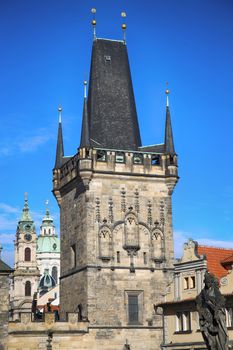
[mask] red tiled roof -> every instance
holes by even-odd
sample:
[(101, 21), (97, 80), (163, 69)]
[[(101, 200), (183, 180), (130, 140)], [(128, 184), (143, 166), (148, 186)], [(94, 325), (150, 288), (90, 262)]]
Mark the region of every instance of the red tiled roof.
[[(58, 311), (60, 311), (60, 309), (59, 305), (50, 305), (51, 309), (51, 312)], [(45, 313), (46, 312), (48, 311), (47, 305), (39, 305), (36, 307), (40, 310), (43, 309)]]
[(224, 265), (230, 264), (233, 263), (233, 253), (232, 255), (228, 257), (221, 261), (223, 262), (220, 262)]
[(226, 275), (227, 274), (227, 270), (225, 269), (221, 263), (226, 259), (231, 257), (232, 258), (233, 253), (233, 249), (217, 248), (216, 247), (202, 246), (198, 245), (197, 250), (199, 255), (205, 255), (207, 260), (207, 268), (209, 272), (213, 274), (219, 279)]

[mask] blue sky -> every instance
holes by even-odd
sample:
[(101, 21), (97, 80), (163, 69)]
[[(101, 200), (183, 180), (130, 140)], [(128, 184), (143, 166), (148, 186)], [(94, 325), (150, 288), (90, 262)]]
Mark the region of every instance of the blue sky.
[(179, 171), (180, 179), (173, 196), (173, 215), (176, 255), (179, 256), (183, 241), (191, 237), (205, 244), (233, 247), (233, 186), (232, 182), (233, 162), (232, 156), (233, 102), (232, 94), (233, 68), (233, 4), (231, 0), (143, 0), (98, 0), (94, 1), (60, 0), (1, 0), (0, 5), (0, 68), (1, 72), (0, 87), (1, 120), (0, 139), (0, 241), (4, 248), (2, 257), (12, 265), (13, 259), (13, 239), (23, 203), (24, 192), (29, 192), (29, 204), (38, 230), (45, 208), (44, 201), (49, 198), (51, 211), (59, 232), (59, 210), (51, 192), (52, 186), (52, 169), (54, 165), (58, 119), (57, 108), (60, 103), (63, 108), (63, 130), (66, 155), (75, 154), (79, 144), (83, 97), (83, 81), (89, 74), (92, 34), (90, 8), (97, 7), (97, 36), (116, 39), (122, 39), (120, 12), (124, 10), (127, 14), (127, 43), (142, 140), (144, 145), (163, 142), (165, 117), (165, 82), (169, 80), (171, 113), (176, 150), (179, 156)]

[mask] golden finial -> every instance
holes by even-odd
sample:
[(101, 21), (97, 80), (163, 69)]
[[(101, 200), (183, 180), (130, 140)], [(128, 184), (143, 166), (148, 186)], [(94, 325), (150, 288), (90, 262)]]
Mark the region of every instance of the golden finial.
[(168, 88), (168, 82), (166, 82), (167, 87), (165, 91), (166, 95), (166, 106), (169, 107), (169, 99), (168, 95), (170, 94), (170, 90)]
[(93, 34), (95, 40), (96, 38), (96, 22), (97, 24), (95, 16), (96, 14), (96, 8), (92, 8), (91, 11), (91, 12), (93, 15), (92, 23), (93, 29)]
[(62, 107), (60, 106), (58, 107), (59, 117), (59, 123), (63, 122), (62, 121)]
[(126, 24), (124, 20), (126, 17), (126, 12), (122, 11), (124, 12), (121, 12), (121, 16), (123, 21), (122, 25), (123, 37), (124, 42), (126, 42), (126, 28), (127, 28)]

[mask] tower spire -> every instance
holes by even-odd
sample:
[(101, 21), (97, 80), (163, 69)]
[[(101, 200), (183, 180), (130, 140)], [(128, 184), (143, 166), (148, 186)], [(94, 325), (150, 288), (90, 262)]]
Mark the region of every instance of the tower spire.
[(32, 219), (30, 215), (28, 203), (28, 194), (29, 193), (25, 192), (24, 197), (24, 203), (23, 212), (20, 220), (21, 222), (24, 221), (32, 221)]
[(84, 100), (83, 111), (82, 128), (81, 135), (80, 148), (86, 147), (90, 147), (90, 143), (89, 126), (88, 114), (87, 101), (87, 82), (85, 79), (84, 84)]
[(167, 88), (165, 92), (166, 94), (166, 115), (165, 134), (165, 138), (164, 142), (165, 146), (165, 153), (170, 154), (175, 154), (175, 151), (173, 137), (171, 121), (170, 113), (169, 100), (169, 96), (170, 90)]
[(62, 164), (62, 160), (64, 155), (63, 138), (62, 133), (62, 109), (60, 106), (58, 109), (59, 116), (59, 120), (58, 133), (57, 142), (56, 157), (55, 164), (54, 168), (60, 168)]

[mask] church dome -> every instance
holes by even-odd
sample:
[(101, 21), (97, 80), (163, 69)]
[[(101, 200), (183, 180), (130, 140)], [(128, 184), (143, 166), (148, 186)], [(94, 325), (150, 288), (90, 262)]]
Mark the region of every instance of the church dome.
[(60, 253), (60, 239), (56, 236), (39, 236), (37, 240), (37, 253)]
[(56, 284), (56, 283), (53, 277), (49, 274), (49, 270), (45, 268), (44, 275), (41, 279), (39, 285), (39, 289), (46, 290), (47, 290), (55, 286)]

